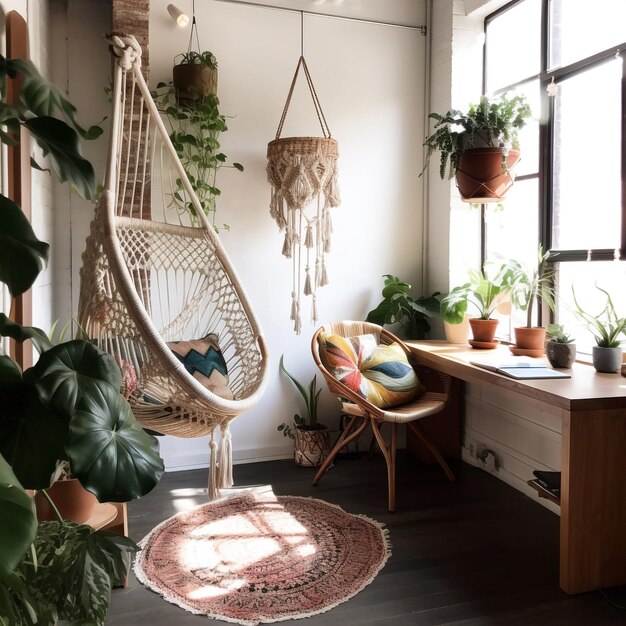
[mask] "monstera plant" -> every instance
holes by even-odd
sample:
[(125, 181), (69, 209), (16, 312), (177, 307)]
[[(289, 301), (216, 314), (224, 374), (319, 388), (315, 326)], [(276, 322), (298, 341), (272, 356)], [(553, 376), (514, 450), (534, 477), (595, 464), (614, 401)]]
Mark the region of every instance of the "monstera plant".
[[(0, 624), (104, 623), (112, 586), (124, 583), (132, 554), (138, 548), (131, 540), (61, 519), (37, 523), (31, 490), (44, 494), (64, 467), (101, 501), (128, 501), (149, 492), (164, 472), (156, 441), (139, 426), (120, 392), (121, 376), (115, 360), (87, 340), (76, 339), (53, 346), (41, 329), (16, 325), (0, 313), (0, 334), (21, 342), (29, 338), (40, 356), (34, 366), (24, 371), (8, 356), (0, 355)], [(58, 178), (71, 183), (86, 199), (94, 196), (95, 178), (91, 164), (80, 155), (79, 136), (90, 140), (102, 132), (99, 127), (81, 128), (76, 121), (75, 109), (56, 88), (46, 82), (28, 60), (0, 58), (2, 101), (0, 108), (0, 142), (15, 145), (21, 128), (27, 129), (40, 147)], [(14, 297), (28, 290), (47, 261), (50, 246), (38, 239), (20, 208), (8, 198), (0, 194), (0, 279)], [(6, 103), (7, 81), (18, 80), (19, 102), (11, 105)], [(43, 169), (32, 159), (32, 167)]]

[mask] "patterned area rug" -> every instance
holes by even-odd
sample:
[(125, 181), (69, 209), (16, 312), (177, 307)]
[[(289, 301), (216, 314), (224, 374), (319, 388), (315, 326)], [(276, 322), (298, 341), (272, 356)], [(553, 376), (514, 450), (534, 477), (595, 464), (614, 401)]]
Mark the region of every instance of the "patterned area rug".
[(262, 493), (249, 492), (178, 514), (158, 526), (141, 542), (142, 548), (134, 567), (138, 579), (170, 602), (194, 613), (244, 625), (253, 625), (307, 617), (326, 611), (351, 598), (369, 584), (384, 565), (391, 552), (387, 532), (379, 523), (368, 518), (349, 514), (339, 507), (317, 499), (287, 496), (275, 496), (270, 491)]

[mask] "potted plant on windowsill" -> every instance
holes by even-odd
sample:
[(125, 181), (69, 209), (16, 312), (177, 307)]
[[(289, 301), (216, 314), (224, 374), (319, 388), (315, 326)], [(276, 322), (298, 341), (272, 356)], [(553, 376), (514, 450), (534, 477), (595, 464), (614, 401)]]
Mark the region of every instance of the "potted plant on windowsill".
[[(124, 583), (136, 545), (129, 539), (62, 519), (48, 491), (62, 466), (69, 465), (72, 474), (101, 501), (125, 502), (149, 492), (164, 471), (156, 440), (142, 431), (120, 391), (121, 375), (115, 360), (88, 341), (72, 340), (53, 346), (42, 330), (13, 323), (4, 313), (0, 313), (0, 335), (21, 342), (29, 339), (39, 354), (36, 364), (24, 372), (8, 355), (0, 355), (0, 556), (0, 622), (9, 624), (104, 623), (112, 586)], [(56, 88), (46, 82), (30, 61), (0, 57), (0, 80), (19, 80), (19, 103), (8, 106), (2, 89), (2, 122), (7, 130), (0, 134), (1, 143), (17, 144), (21, 129), (27, 129), (50, 160), (53, 170), (61, 181), (68, 181), (86, 198), (94, 197), (95, 175), (91, 164), (81, 156), (78, 135), (92, 139), (100, 134), (94, 127), (86, 131), (76, 124), (75, 109)], [(29, 290), (49, 257), (49, 245), (39, 240), (18, 205), (0, 194), (0, 278), (14, 297)], [(41, 492), (54, 512), (55, 520), (37, 523), (32, 496), (25, 490)]]
[(470, 281), (451, 290), (441, 301), (440, 310), (443, 320), (451, 324), (462, 324), (470, 304), (477, 312), (479, 317), (470, 317), (469, 321), (474, 339), (469, 342), (474, 348), (487, 349), (497, 346), (494, 341), (498, 320), (491, 317), (495, 310), (507, 297), (512, 285), (513, 271), (509, 263), (505, 262), (492, 272), (487, 273), (487, 266), (481, 270), (471, 270), (470, 275)]
[(444, 114), (432, 113), (428, 116), (436, 121), (432, 132), (423, 144), (427, 148), (423, 172), (429, 165), (432, 154), (440, 150), (440, 176), (442, 180), (456, 176), (456, 181), (463, 200), (470, 202), (494, 202), (502, 200), (514, 181), (513, 169), (520, 158), (518, 133), (532, 113), (524, 95), (508, 97), (504, 94), (492, 101), (483, 95), (478, 104), (471, 104), (467, 113), (452, 109)]
[(622, 341), (619, 337), (626, 334), (626, 317), (619, 317), (616, 311), (610, 293), (596, 284), (596, 288), (606, 296), (606, 303), (603, 309), (596, 315), (590, 314), (583, 309), (576, 298), (575, 292), (572, 286), (572, 293), (577, 315), (588, 327), (594, 336), (596, 344), (592, 349), (592, 360), (594, 368), (599, 372), (610, 373), (618, 372), (621, 368), (623, 358)]
[(179, 104), (186, 106), (193, 106), (196, 101), (210, 94), (217, 95), (218, 64), (215, 56), (209, 51), (195, 52), (197, 51), (189, 50), (176, 56), (174, 60), (174, 66), (172, 71), (173, 81)]
[(382, 292), (383, 299), (377, 307), (368, 313), (365, 321), (377, 324), (381, 326), (399, 324), (402, 330), (401, 336), (406, 339), (424, 339), (430, 330), (429, 318), (435, 316), (439, 310), (438, 291), (429, 296), (422, 296), (418, 298), (414, 298), (409, 295), (411, 285), (403, 282), (396, 276), (384, 275), (384, 286)]
[(284, 367), (283, 358), (281, 354), (280, 369), (292, 382), (304, 400), (306, 413), (302, 416), (296, 412), (293, 419), (294, 427), (287, 423), (280, 424), (276, 429), (286, 437), (294, 439), (294, 459), (296, 464), (307, 467), (318, 467), (329, 452), (329, 435), (327, 426), (318, 422), (318, 403), (321, 389), (317, 390), (317, 383), (315, 374), (307, 390)]
[(557, 324), (548, 324), (546, 331), (548, 339), (546, 343), (546, 355), (553, 368), (570, 368), (574, 362), (576, 357), (576, 345), (573, 343), (574, 339), (565, 332), (563, 325)]
[(526, 313), (526, 325), (514, 328), (516, 344), (510, 348), (514, 354), (535, 357), (544, 355), (544, 348), (546, 328), (542, 326), (533, 326), (533, 314), (540, 299), (552, 310), (554, 310), (554, 291), (553, 287), (554, 271), (553, 266), (549, 262), (549, 252), (544, 252), (543, 247), (539, 246), (536, 265), (529, 271), (516, 261), (510, 261), (513, 269), (513, 282), (511, 290), (511, 299), (514, 306), (518, 309)]

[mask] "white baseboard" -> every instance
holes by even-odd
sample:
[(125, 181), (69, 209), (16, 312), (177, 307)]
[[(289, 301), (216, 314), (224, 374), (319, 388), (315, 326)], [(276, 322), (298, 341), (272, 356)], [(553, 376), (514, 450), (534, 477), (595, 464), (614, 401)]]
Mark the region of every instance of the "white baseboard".
[[(261, 449), (243, 450), (233, 451), (233, 464), (251, 463), (287, 459), (293, 459), (293, 446), (287, 448), (283, 447), (276, 447)], [(196, 469), (203, 469), (209, 467), (209, 454), (207, 449), (206, 453), (186, 454), (169, 454), (165, 455), (165, 469), (169, 472), (173, 472)]]

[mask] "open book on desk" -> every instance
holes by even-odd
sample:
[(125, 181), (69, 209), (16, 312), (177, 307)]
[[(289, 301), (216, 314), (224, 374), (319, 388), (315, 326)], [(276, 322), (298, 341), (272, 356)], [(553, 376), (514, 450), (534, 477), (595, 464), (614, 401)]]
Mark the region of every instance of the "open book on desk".
[(537, 359), (531, 359), (524, 357), (510, 357), (497, 359), (473, 360), (469, 364), (485, 369), (516, 379), (556, 379), (571, 378), (571, 374), (550, 368), (545, 361)]

